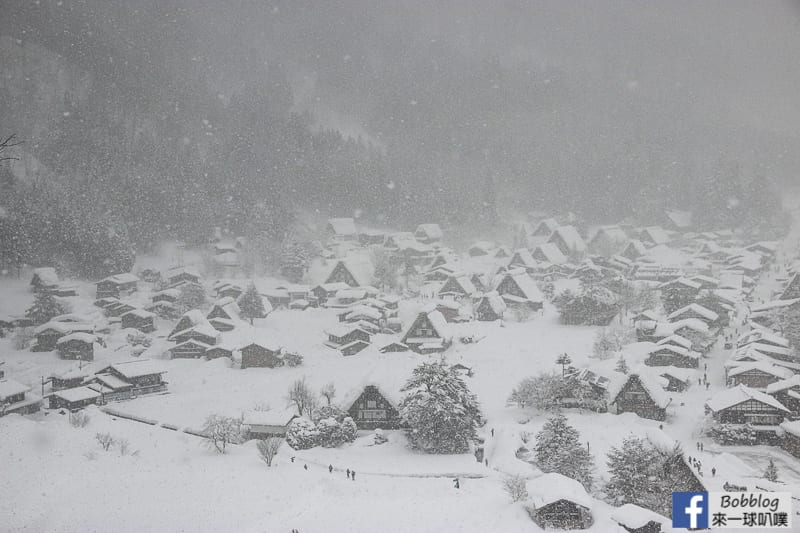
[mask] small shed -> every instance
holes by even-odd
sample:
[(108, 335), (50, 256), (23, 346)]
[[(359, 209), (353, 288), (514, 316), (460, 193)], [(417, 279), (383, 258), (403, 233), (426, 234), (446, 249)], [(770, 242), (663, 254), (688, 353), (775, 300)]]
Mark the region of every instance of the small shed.
[(87, 406), (100, 403), (102, 395), (98, 392), (87, 386), (79, 387), (57, 391), (53, 393), (49, 396), (49, 409), (59, 409), (63, 408), (72, 411), (80, 409)]
[(94, 358), (93, 344), (97, 339), (95, 335), (83, 332), (76, 332), (60, 337), (57, 342), (57, 349), (61, 359), (70, 359), (86, 361), (92, 361)]
[(281, 360), (279, 356), (280, 349), (272, 345), (268, 346), (263, 343), (254, 342), (241, 348), (241, 369), (253, 367), (260, 367), (273, 368), (281, 364)]
[(155, 313), (140, 309), (135, 309), (126, 313), (121, 316), (121, 326), (123, 329), (130, 328), (138, 330), (144, 333), (150, 333), (156, 330), (154, 320), (155, 322)]
[(578, 481), (557, 473), (548, 473), (527, 482), (527, 490), (529, 497), (526, 509), (533, 520), (541, 527), (545, 529), (587, 529), (592, 525), (593, 521), (592, 513), (593, 501), (584, 488)]
[(669, 519), (649, 510), (634, 504), (624, 504), (612, 512), (611, 519), (627, 531), (631, 533), (661, 533), (663, 526), (669, 526), (671, 523)]
[(270, 437), (285, 437), (289, 425), (293, 420), (299, 416), (295, 410), (290, 408), (284, 409), (272, 409), (265, 411), (247, 411), (242, 414), (242, 422), (247, 440), (256, 439), (264, 439)]

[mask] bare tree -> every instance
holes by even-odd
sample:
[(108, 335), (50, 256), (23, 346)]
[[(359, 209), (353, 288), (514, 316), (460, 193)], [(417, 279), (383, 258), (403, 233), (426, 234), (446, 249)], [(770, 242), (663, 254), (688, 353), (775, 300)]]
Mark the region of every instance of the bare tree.
[(330, 382), (324, 386), (321, 390), (320, 394), (326, 399), (328, 406), (330, 406), (333, 399), (336, 395), (336, 391), (334, 383)]
[(19, 145), (24, 142), (15, 140), (16, 135), (13, 134), (0, 141), (0, 162), (8, 160), (18, 160), (18, 157), (8, 156), (4, 156), (3, 152), (8, 149)]
[(504, 478), (503, 483), (504, 489), (509, 495), (514, 503), (525, 499), (528, 495), (526, 487), (526, 478), (518, 474), (516, 475), (510, 475)]
[(260, 439), (257, 443), (257, 448), (261, 459), (265, 462), (268, 467), (270, 467), (284, 439), (275, 436), (271, 436), (264, 439)]
[(207, 441), (211, 447), (221, 454), (224, 454), (228, 444), (239, 442), (241, 425), (239, 420), (231, 417), (227, 417), (222, 415), (215, 414), (207, 417), (202, 431), (206, 435)]
[(305, 381), (305, 376), (301, 379), (295, 380), (290, 387), (287, 395), (287, 399), (290, 405), (296, 405), (299, 416), (310, 416), (311, 412), (317, 407), (317, 398)]
[(111, 434), (107, 433), (97, 433), (95, 436), (96, 439), (101, 445), (105, 451), (108, 451), (115, 442), (115, 440)]

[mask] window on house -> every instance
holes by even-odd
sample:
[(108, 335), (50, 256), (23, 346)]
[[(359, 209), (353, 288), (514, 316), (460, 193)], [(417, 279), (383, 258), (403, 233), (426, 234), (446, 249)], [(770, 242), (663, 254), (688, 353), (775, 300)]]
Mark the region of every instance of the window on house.
[(367, 408), (372, 409), (376, 408), (376, 401), (374, 400), (368, 400), (367, 403)]

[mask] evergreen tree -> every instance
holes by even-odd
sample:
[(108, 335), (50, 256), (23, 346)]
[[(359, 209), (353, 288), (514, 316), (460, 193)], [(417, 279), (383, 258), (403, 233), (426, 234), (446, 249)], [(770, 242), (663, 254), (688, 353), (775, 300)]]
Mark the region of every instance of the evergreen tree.
[(180, 286), (180, 293), (176, 302), (176, 305), (180, 313), (182, 314), (194, 309), (198, 309), (204, 305), (206, 300), (206, 294), (203, 286), (195, 283), (186, 283)]
[(547, 420), (542, 429), (536, 436), (535, 454), (536, 462), (540, 469), (547, 473), (556, 472), (581, 482), (589, 490), (593, 482), (594, 460), (586, 448), (579, 440), (579, 432), (568, 424), (566, 417), (562, 414), (556, 414)]
[(573, 362), (566, 352), (559, 355), (555, 363), (562, 366), (562, 378), (566, 373), (566, 368)]
[(57, 316), (65, 313), (65, 310), (61, 303), (51, 294), (45, 291), (36, 292), (34, 303), (25, 313), (26, 317), (32, 320), (35, 325), (40, 325), (45, 323)]
[(237, 303), (240, 309), (240, 314), (242, 317), (250, 320), (250, 324), (252, 325), (255, 318), (262, 318), (266, 316), (266, 312), (261, 295), (258, 292), (254, 284), (252, 282), (239, 297)]
[(304, 247), (295, 241), (291, 241), (284, 245), (281, 255), (281, 264), (280, 269), (281, 275), (291, 282), (296, 283), (301, 282), (307, 271), (309, 266), (309, 262), (308, 255)]
[(763, 477), (768, 480), (772, 482), (778, 482), (778, 471), (773, 459), (770, 459), (769, 463), (764, 473)]
[(625, 359), (623, 355), (620, 355), (615, 368), (615, 371), (625, 374), (627, 374), (629, 370), (628, 366)]
[(475, 395), (471, 393), (457, 372), (444, 362), (424, 363), (414, 369), (411, 377), (401, 390), (407, 394), (401, 403), (400, 410), (402, 418), (409, 428), (407, 435), (411, 446), (429, 453), (447, 454), (452, 453), (466, 453), (469, 449), (469, 443), (476, 438), (476, 426), (481, 423), (481, 412)]
[(652, 492), (652, 486), (658, 475), (658, 455), (655, 449), (648, 444), (641, 438), (630, 436), (624, 439), (621, 447), (612, 447), (608, 455), (608, 462), (609, 472), (611, 476), (607, 490), (611, 496), (621, 503), (634, 503), (641, 504), (648, 494)]

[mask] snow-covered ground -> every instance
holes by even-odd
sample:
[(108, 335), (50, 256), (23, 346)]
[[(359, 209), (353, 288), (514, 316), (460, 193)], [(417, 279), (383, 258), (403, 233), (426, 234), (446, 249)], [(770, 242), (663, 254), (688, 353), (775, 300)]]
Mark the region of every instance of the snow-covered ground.
[[(86, 428), (72, 428), (64, 415), (49, 410), (27, 418), (13, 415), (0, 418), (0, 461), (4, 481), (0, 486), (0, 531), (162, 531), (328, 531), (539, 531), (520, 504), (512, 504), (501, 486), (504, 476), (517, 473), (533, 479), (541, 472), (515, 455), (525, 433), (534, 436), (546, 420), (546, 415), (506, 405), (511, 389), (523, 378), (544, 371), (559, 371), (555, 357), (566, 351), (575, 365), (613, 370), (615, 360), (600, 362), (590, 357), (597, 328), (560, 325), (554, 310), (547, 305), (543, 314), (524, 322), (454, 324), (454, 339), (470, 335), (478, 341), (471, 344), (453, 343), (446, 360), (472, 368), (474, 376), (465, 378), (470, 389), (477, 394), (488, 423), (481, 431), (489, 464), (477, 463), (472, 455), (430, 456), (408, 450), (402, 431), (388, 431), (388, 443), (375, 447), (370, 432), (361, 432), (356, 442), (334, 449), (318, 448), (296, 452), (284, 446), (271, 469), (260, 462), (253, 442), (233, 447), (223, 457), (209, 450), (202, 439), (163, 426), (198, 429), (209, 414), (238, 415), (257, 406), (284, 409), (288, 384), (303, 376), (315, 390), (332, 381), (341, 401), (370, 381), (397, 392), (420, 361), (439, 358), (411, 353), (378, 353), (377, 347), (398, 337), (376, 338), (373, 346), (349, 358), (323, 345), (326, 329), (338, 325), (334, 310), (279, 311), (222, 337), (239, 345), (258, 338), (299, 351), (306, 358), (302, 367), (240, 369), (228, 360), (162, 360), (169, 392), (111, 404), (115, 411), (154, 420), (158, 425), (146, 425), (88, 408), (92, 420)], [(787, 488), (800, 498), (800, 468), (794, 459), (774, 447), (721, 447), (701, 437), (704, 401), (724, 387), (723, 362), (728, 355), (720, 342), (700, 364), (707, 365), (710, 389), (695, 385), (684, 393), (673, 393), (663, 433), (681, 443), (689, 455), (700, 456), (706, 478), (714, 465), (718, 475), (705, 479), (710, 488), (759, 477), (769, 457), (775, 459)], [(630, 434), (645, 435), (658, 429), (660, 423), (635, 416), (571, 411), (566, 413), (595, 458), (600, 488), (607, 477), (605, 454)], [(60, 360), (56, 354), (14, 350), (12, 338), (0, 339), (0, 352), (6, 374), (40, 392), (40, 378), (76, 367), (75, 362)], [(0, 314), (20, 314), (33, 300), (25, 279), (1, 281)], [(96, 347), (94, 368), (130, 358), (124, 332), (113, 326), (105, 348)], [(593, 532), (623, 532), (610, 518), (613, 508), (595, 499)], [(117, 448), (104, 452), (93, 436), (102, 431), (127, 440), (137, 453), (121, 456)], [(71, 298), (74, 312), (97, 313), (92, 305), (93, 285), (81, 283), (78, 298)], [(155, 343), (147, 353), (157, 359), (171, 345), (164, 339), (173, 323), (159, 320)], [(426, 302), (412, 300), (401, 303), (400, 316), (406, 325)], [(646, 346), (634, 344), (625, 351), (629, 367), (643, 360)], [(141, 264), (161, 268), (177, 253), (173, 248), (161, 258), (145, 258)], [(774, 290), (771, 273), (757, 289), (761, 295)], [(132, 300), (140, 305), (149, 300), (145, 283)], [(342, 471), (348, 468), (359, 473), (350, 481)], [(695, 453), (697, 441), (704, 441), (705, 452)], [(280, 283), (273, 279), (261, 279), (258, 286)], [(461, 481), (459, 490), (452, 486), (456, 475)]]

